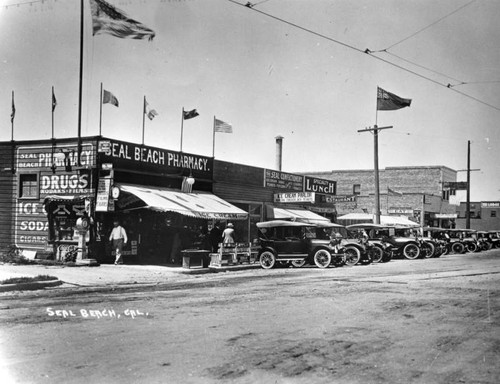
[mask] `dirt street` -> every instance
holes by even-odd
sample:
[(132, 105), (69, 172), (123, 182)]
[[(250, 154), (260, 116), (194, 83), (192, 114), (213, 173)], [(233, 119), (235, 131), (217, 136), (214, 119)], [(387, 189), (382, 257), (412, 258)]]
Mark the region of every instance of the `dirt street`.
[(500, 383), (500, 249), (476, 254), (444, 256), (438, 259), (418, 260), (395, 260), (385, 264), (325, 269), (307, 268), (285, 268), (187, 276), (181, 280), (154, 287), (118, 289), (98, 293), (79, 289), (50, 290), (0, 296), (1, 371), (3, 383), (306, 383)]

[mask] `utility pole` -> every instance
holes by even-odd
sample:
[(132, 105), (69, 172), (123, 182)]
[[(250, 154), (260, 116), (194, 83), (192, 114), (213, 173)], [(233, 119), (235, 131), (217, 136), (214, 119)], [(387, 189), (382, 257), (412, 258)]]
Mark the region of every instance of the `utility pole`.
[(480, 169), (471, 169), (470, 166), (470, 140), (468, 140), (467, 157), (467, 169), (463, 170), (458, 170), (455, 172), (461, 172), (465, 171), (467, 172), (467, 176), (466, 201), (466, 210), (465, 214), (466, 220), (465, 229), (470, 229), (470, 172), (473, 171), (480, 171)]
[(374, 140), (374, 163), (375, 185), (375, 224), (380, 224), (380, 214), (381, 216), (380, 207), (380, 195), (379, 178), (378, 155), (378, 131), (380, 130), (393, 128), (393, 126), (378, 127), (375, 123), (374, 128), (366, 128), (362, 130), (358, 130), (358, 132), (373, 132)]
[(466, 203), (466, 229), (470, 229), (470, 170), (470, 140), (468, 140), (467, 161), (467, 182)]

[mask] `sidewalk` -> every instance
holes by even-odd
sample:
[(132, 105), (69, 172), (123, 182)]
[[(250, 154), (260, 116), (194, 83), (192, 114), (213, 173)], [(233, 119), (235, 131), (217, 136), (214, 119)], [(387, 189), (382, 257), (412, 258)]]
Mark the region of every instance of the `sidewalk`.
[[(0, 281), (15, 277), (34, 277), (38, 275), (47, 275), (57, 277), (63, 284), (57, 288), (80, 287), (119, 286), (142, 284), (158, 284), (182, 279), (189, 275), (241, 270), (248, 269), (260, 268), (260, 264), (246, 264), (230, 266), (222, 268), (195, 268), (187, 269), (179, 266), (135, 265), (117, 265), (103, 264), (99, 266), (50, 266), (34, 264), (32, 265), (22, 265), (0, 264)], [(0, 292), (2, 292), (2, 287), (0, 284)]]

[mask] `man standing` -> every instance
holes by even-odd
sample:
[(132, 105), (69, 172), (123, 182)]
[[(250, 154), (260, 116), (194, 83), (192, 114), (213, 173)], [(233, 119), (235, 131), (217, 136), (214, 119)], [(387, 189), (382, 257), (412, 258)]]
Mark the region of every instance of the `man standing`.
[(116, 251), (115, 265), (119, 264), (123, 264), (122, 257), (122, 253), (123, 245), (127, 243), (128, 239), (127, 240), (127, 235), (125, 230), (122, 226), (121, 227), (116, 219), (113, 223), (114, 227), (110, 235), (109, 239), (112, 243), (112, 249)]

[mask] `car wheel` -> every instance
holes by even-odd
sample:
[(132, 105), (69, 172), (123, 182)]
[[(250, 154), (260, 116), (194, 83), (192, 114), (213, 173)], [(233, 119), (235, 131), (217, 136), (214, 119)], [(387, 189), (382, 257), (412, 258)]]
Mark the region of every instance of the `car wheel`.
[(412, 243), (405, 245), (403, 249), (403, 254), (405, 258), (412, 260), (417, 259), (420, 255), (420, 248), (415, 244)]
[(316, 251), (313, 257), (315, 263), (317, 267), (322, 268), (326, 268), (330, 265), (331, 261), (331, 256), (330, 252), (324, 249), (318, 249), (320, 250)]
[(436, 249), (435, 248), (434, 244), (425, 242), (421, 245), (421, 252), (423, 253), (423, 257), (425, 258), (429, 258), (433, 257)]
[(306, 261), (305, 259), (301, 260), (295, 260), (291, 261), (291, 263), (294, 267), (299, 268), (305, 265)]
[(469, 242), (465, 244), (465, 247), (467, 251), (472, 253), (475, 252), (479, 250), (479, 248), (476, 243), (472, 242)]
[(269, 251), (264, 251), (260, 256), (260, 264), (262, 268), (266, 269), (270, 269), (274, 267), (276, 263), (276, 257), (273, 252)]
[(382, 262), (384, 256), (384, 252), (383, 249), (377, 246), (373, 246), (370, 251), (371, 253), (372, 258), (372, 262), (377, 263)]
[(346, 259), (345, 264), (349, 266), (353, 266), (357, 264), (360, 260), (361, 256), (360, 250), (355, 247), (351, 246), (346, 246), (344, 250), (345, 256), (346, 254)]
[(463, 244), (458, 242), (455, 242), (452, 246), (451, 248), (454, 253), (460, 254), (464, 252), (465, 248)]

